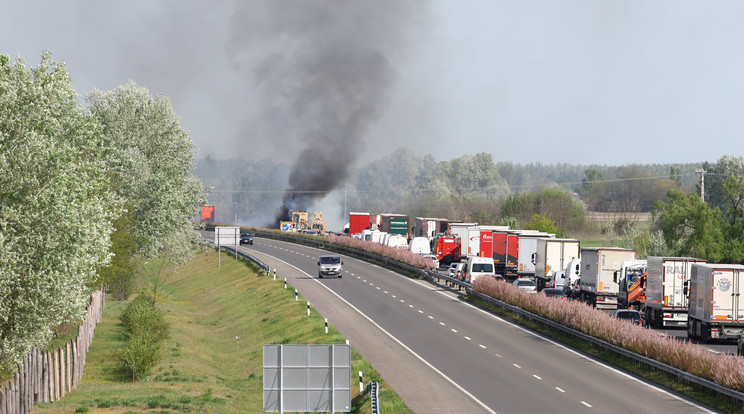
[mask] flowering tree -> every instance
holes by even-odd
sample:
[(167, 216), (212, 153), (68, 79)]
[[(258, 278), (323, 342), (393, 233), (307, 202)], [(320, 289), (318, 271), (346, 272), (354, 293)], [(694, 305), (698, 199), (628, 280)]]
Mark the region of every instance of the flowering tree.
[(9, 372), (33, 346), (44, 346), (52, 336), (54, 328), (63, 323), (81, 318), (89, 295), (88, 285), (96, 279), (96, 269), (108, 262), (113, 219), (119, 214), (121, 204), (108, 181), (109, 169), (104, 157), (99, 125), (80, 108), (64, 63), (53, 62), (47, 51), (36, 68), (27, 68), (25, 62), (19, 58), (12, 62), (7, 56), (0, 56), (0, 374)]
[(153, 99), (148, 90), (131, 81), (110, 92), (94, 91), (87, 96), (92, 115), (103, 125), (105, 148), (113, 176), (113, 186), (118, 193), (134, 211), (131, 231), (138, 243), (140, 253), (146, 257), (166, 256), (178, 262), (186, 262), (191, 256), (191, 246), (189, 241), (198, 239), (198, 235), (193, 229), (193, 219), (198, 207), (206, 201), (200, 180), (194, 176), (194, 145), (187, 133), (181, 126), (168, 98), (160, 96)]

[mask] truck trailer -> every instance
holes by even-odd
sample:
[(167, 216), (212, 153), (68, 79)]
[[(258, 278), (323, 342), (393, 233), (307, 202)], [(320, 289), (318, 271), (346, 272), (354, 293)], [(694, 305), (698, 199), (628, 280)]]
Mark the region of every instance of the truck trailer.
[(364, 229), (369, 229), (370, 225), (370, 213), (354, 212), (349, 212), (349, 235), (361, 234)]
[(556, 272), (564, 272), (570, 261), (580, 257), (580, 241), (575, 239), (553, 238), (538, 238), (536, 241), (535, 266), (535, 275), (537, 287), (541, 290), (546, 287), (553, 278)]
[(517, 277), (523, 277), (534, 278), (536, 273), (537, 240), (541, 238), (554, 238), (556, 235), (532, 230), (516, 230), (519, 240), (518, 249), (517, 272)]
[(636, 251), (627, 249), (612, 247), (581, 248), (581, 279), (580, 286), (581, 296), (583, 300), (599, 309), (616, 309), (618, 304), (618, 283), (614, 282), (615, 271), (621, 270), (623, 260), (632, 260), (636, 258)]
[(461, 261), (466, 261), (469, 244), (468, 246), (468, 227), (478, 226), (478, 222), (472, 223), (458, 222), (460, 223), (450, 223), (450, 234), (455, 237), (459, 238), (460, 242), (460, 256), (455, 260)]
[(519, 244), (519, 235), (507, 229), (508, 230), (493, 231), (493, 242), (492, 240), (493, 251), (492, 255), (494, 260), (496, 273), (500, 274), (506, 278), (513, 279), (517, 277), (518, 248)]
[(395, 234), (402, 235), (408, 237), (409, 235), (409, 218), (407, 215), (397, 214), (380, 214), (381, 219), (380, 230), (391, 234)]
[(744, 330), (744, 302), (741, 298), (744, 291), (744, 265), (713, 264), (692, 263), (691, 274), (688, 288), (685, 293), (689, 293), (689, 308), (687, 324), (687, 333), (689, 338), (699, 338), (706, 342), (713, 339), (736, 339)]
[(668, 326), (685, 327), (688, 319), (688, 298), (683, 289), (689, 284), (693, 263), (708, 263), (702, 259), (682, 257), (648, 257), (648, 267), (645, 292), (646, 302), (645, 316), (647, 323), (655, 327), (660, 328)]

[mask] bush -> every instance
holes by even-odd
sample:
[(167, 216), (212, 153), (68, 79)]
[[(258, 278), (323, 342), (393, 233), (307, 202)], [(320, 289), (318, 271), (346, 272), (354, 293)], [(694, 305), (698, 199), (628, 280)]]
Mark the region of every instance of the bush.
[(142, 380), (151, 374), (154, 367), (160, 359), (160, 352), (163, 344), (169, 337), (168, 326), (163, 311), (156, 307), (147, 296), (140, 295), (131, 302), (125, 309), (121, 318), (124, 325), (127, 345), (121, 354), (120, 359), (124, 366), (125, 372), (130, 375), (133, 381)]
[(151, 336), (157, 341), (162, 342), (168, 339), (169, 335), (168, 331), (169, 327), (165, 319), (164, 312), (154, 305), (149, 297), (144, 295), (140, 295), (131, 302), (125, 309), (122, 315), (121, 320), (124, 325), (126, 334), (131, 337), (140, 335)]
[(683, 342), (671, 337), (661, 336), (651, 330), (616, 319), (598, 310), (583, 302), (575, 301), (563, 301), (552, 299), (540, 294), (532, 294), (521, 291), (514, 285), (496, 281), (491, 278), (478, 278), (473, 283), (473, 289), (477, 291), (584, 333), (603, 340), (620, 347), (722, 385), (740, 391), (744, 391), (744, 358), (726, 354), (714, 354), (691, 342)]

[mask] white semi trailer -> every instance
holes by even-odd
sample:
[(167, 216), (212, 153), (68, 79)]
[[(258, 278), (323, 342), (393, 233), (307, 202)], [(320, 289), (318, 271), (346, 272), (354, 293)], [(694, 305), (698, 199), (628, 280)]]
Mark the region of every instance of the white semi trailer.
[(647, 258), (646, 296), (645, 307), (645, 317), (648, 324), (658, 328), (669, 326), (685, 327), (688, 319), (688, 297), (685, 293), (684, 288), (689, 282), (693, 263), (706, 263), (707, 261), (701, 259), (685, 257), (656, 257), (652, 256)]
[(575, 239), (553, 238), (538, 238), (536, 241), (536, 250), (534, 258), (536, 283), (540, 289), (546, 287), (553, 278), (556, 272), (563, 272), (567, 267), (569, 262), (580, 257), (580, 241)]
[(619, 285), (615, 281), (615, 272), (622, 269), (623, 260), (632, 260), (636, 258), (636, 251), (627, 249), (612, 247), (581, 248), (581, 297), (588, 303), (599, 309), (616, 309), (618, 304), (618, 291)]
[(744, 291), (744, 265), (708, 264), (694, 263), (691, 268), (691, 275), (688, 289), (689, 295), (689, 308), (687, 324), (687, 333), (689, 338), (700, 338), (705, 342), (714, 339), (736, 339), (744, 330), (744, 301), (741, 296)]

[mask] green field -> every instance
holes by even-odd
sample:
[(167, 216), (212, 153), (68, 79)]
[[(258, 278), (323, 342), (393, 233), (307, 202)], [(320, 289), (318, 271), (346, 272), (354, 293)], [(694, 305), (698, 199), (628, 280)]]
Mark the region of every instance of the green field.
[[(265, 276), (256, 268), (244, 261), (235, 261), (233, 256), (224, 253), (221, 270), (217, 266), (217, 255), (213, 250), (198, 255), (187, 266), (162, 272), (158, 302), (171, 326), (171, 338), (164, 349), (162, 359), (150, 377), (140, 382), (131, 382), (122, 374), (117, 355), (124, 345), (123, 327), (119, 319), (127, 302), (115, 302), (108, 297), (102, 323), (97, 328), (80, 386), (57, 403), (38, 403), (33, 413), (67, 413), (78, 412), (101, 413), (154, 412), (161, 413), (262, 413), (262, 353), (264, 344), (343, 344), (346, 340), (331, 326), (325, 335), (324, 319), (313, 310), (308, 317), (306, 301), (295, 301), (294, 289), (283, 289), (283, 284)], [(385, 384), (377, 373), (352, 348), (353, 372), (363, 371), (365, 383), (373, 379), (380, 383), (380, 408), (382, 412), (410, 413), (397, 395)], [(353, 413), (370, 412), (369, 396), (358, 396), (358, 383), (355, 375), (352, 379)]]

